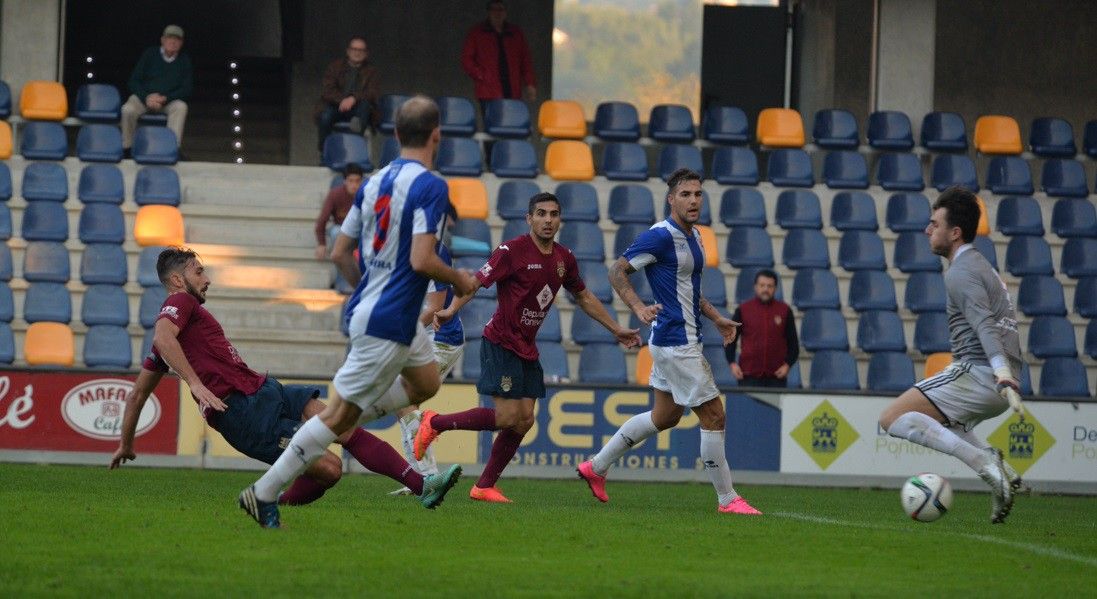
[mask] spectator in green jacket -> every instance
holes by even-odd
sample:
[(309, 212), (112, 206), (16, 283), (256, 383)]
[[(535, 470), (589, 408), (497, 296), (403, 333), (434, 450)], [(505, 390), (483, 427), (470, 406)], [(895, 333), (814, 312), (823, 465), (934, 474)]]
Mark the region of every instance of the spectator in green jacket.
[(167, 25), (160, 39), (160, 46), (146, 49), (132, 72), (128, 84), (131, 95), (122, 107), (121, 128), (125, 154), (129, 157), (133, 143), (137, 120), (143, 113), (150, 112), (166, 114), (169, 128), (175, 133), (177, 140), (181, 143), (188, 106), (185, 101), (191, 97), (193, 83), (192, 66), (189, 56), (181, 52), (184, 39), (184, 30), (177, 25)]

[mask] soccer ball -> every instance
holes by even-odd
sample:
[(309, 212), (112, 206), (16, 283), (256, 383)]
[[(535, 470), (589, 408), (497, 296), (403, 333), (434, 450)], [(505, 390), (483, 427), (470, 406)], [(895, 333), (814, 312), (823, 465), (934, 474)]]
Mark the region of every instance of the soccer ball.
[(901, 491), (901, 500), (904, 510), (912, 519), (923, 522), (932, 522), (944, 515), (951, 506), (953, 494), (950, 484), (945, 478), (933, 473), (922, 473), (908, 479), (904, 484)]

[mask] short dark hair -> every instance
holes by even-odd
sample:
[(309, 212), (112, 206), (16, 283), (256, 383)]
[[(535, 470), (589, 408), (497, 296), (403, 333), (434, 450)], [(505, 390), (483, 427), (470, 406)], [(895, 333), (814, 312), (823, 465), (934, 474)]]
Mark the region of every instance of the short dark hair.
[(157, 273), (161, 282), (166, 285), (171, 274), (183, 270), (190, 261), (198, 258), (197, 253), (190, 248), (182, 247), (170, 247), (163, 250), (159, 255), (157, 261)]
[(676, 170), (670, 176), (667, 181), (668, 188), (667, 195), (669, 198), (674, 193), (676, 188), (683, 182), (692, 180), (700, 182), (701, 178), (700, 174), (690, 169), (684, 167)]
[(407, 148), (421, 148), (425, 146), (432, 132), (439, 127), (440, 119), (440, 111), (434, 100), (424, 95), (416, 95), (404, 102), (397, 111), (396, 120), (396, 131), (400, 146)]
[(975, 239), (978, 226), (981, 215), (981, 211), (978, 200), (975, 194), (969, 190), (959, 186), (953, 186), (942, 192), (933, 205), (933, 211), (943, 207), (946, 211), (946, 222), (949, 227), (960, 227), (963, 243), (970, 243)]
[(349, 162), (345, 167), (343, 173), (343, 177), (348, 177), (352, 175), (364, 176), (364, 171), (362, 167), (357, 163)]
[(757, 283), (759, 278), (765, 277), (773, 280), (775, 284), (778, 282), (778, 277), (775, 271), (768, 269), (763, 268), (756, 272), (754, 279), (754, 283)]
[(559, 209), (560, 205), (559, 199), (553, 193), (547, 192), (540, 192), (530, 198), (528, 206), (528, 215), (533, 215), (536, 204), (543, 202), (555, 202)]

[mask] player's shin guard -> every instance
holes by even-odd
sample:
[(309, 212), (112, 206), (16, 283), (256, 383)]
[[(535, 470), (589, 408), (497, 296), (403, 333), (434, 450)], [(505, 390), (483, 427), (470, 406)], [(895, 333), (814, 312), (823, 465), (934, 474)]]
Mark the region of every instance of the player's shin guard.
[(592, 465), (595, 472), (603, 477), (615, 462), (635, 445), (639, 443), (658, 432), (658, 428), (653, 423), (651, 410), (637, 415), (626, 421), (601, 450), (592, 459)]
[(914, 443), (955, 456), (977, 472), (986, 466), (988, 461), (987, 453), (963, 439), (930, 416), (919, 412), (907, 412), (896, 418), (887, 431), (892, 436), (907, 439)]
[(704, 468), (717, 493), (719, 504), (724, 507), (739, 497), (733, 486), (731, 473), (726, 459), (725, 438), (725, 430), (713, 431), (701, 429), (700, 434), (700, 454)]
[(298, 429), (283, 453), (260, 479), (255, 484), (255, 495), (260, 501), (275, 502), (279, 491), (289, 482), (301, 474), (316, 460), (323, 455), (327, 447), (338, 437), (317, 416), (313, 416)]

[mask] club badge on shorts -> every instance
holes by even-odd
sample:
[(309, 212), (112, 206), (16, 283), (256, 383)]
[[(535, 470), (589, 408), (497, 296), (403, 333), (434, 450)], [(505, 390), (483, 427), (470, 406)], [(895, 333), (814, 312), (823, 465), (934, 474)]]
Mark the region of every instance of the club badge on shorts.
[(509, 392), (512, 388), (512, 377), (508, 376), (501, 377), (500, 388), (504, 393)]
[(564, 276), (565, 272), (565, 266), (563, 261), (559, 261), (557, 265), (557, 267), (556, 271), (558, 275), (558, 277), (562, 278)]

